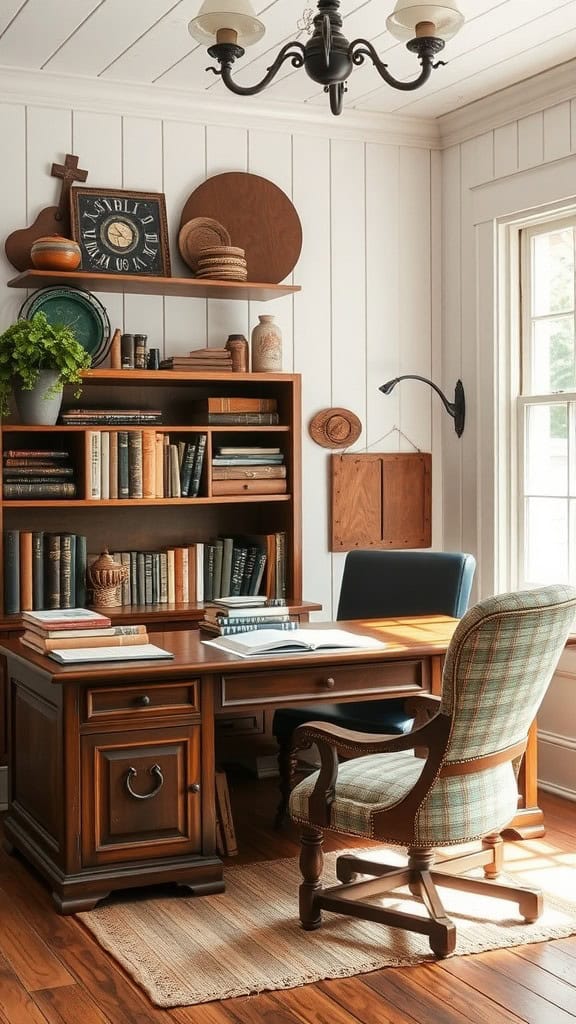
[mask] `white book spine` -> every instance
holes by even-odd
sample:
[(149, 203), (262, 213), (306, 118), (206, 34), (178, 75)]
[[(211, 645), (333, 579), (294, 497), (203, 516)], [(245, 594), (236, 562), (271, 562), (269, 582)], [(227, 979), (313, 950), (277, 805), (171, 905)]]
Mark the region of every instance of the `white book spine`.
[(161, 498), (165, 497), (164, 488), (164, 435), (160, 433), (156, 433), (155, 438), (155, 494), (156, 498)]
[(109, 500), (110, 496), (110, 485), (109, 481), (110, 469), (110, 433), (104, 430), (101, 434), (101, 496), (102, 500)]
[(184, 600), (189, 601), (190, 600), (189, 589), (189, 577), (188, 554), (188, 549), (183, 547), (182, 556), (182, 588)]
[(200, 542), (196, 544), (196, 601), (200, 602), (204, 600), (204, 544)]
[(175, 603), (176, 598), (175, 593), (175, 554), (174, 549), (170, 549), (166, 552), (167, 556), (167, 571), (168, 593), (168, 602), (172, 604)]
[(168, 553), (164, 551), (160, 553), (160, 603), (164, 604), (168, 602)]
[(94, 431), (88, 431), (88, 439), (90, 458), (90, 496), (91, 500), (101, 500), (101, 432), (96, 430)]

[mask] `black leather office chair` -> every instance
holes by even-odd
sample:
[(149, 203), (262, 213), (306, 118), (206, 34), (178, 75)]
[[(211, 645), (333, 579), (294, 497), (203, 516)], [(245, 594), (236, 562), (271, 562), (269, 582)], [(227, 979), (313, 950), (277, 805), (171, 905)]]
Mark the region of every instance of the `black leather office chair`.
[[(346, 558), (337, 613), (337, 620), (346, 620), (426, 614), (443, 614), (460, 618), (467, 609), (476, 563), (474, 557), (467, 553), (416, 551), (361, 550), (350, 552)], [(294, 729), (309, 721), (323, 721), (361, 732), (398, 734), (410, 731), (414, 718), (406, 712), (402, 698), (351, 703), (310, 705), (276, 710), (273, 721), (273, 732), (279, 746), (280, 798), (274, 823), (279, 826), (285, 816), (296, 767), (296, 759), (292, 741)]]

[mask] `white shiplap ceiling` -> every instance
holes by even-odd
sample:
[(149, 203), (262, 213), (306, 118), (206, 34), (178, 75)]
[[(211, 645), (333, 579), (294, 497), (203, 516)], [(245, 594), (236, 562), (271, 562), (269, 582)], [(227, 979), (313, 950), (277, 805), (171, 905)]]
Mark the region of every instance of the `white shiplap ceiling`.
[[(0, 0), (0, 66), (125, 83), (188, 91), (198, 97), (230, 97), (221, 82), (204, 68), (211, 62), (205, 50), (188, 35), (187, 23), (196, 14), (202, 0)], [(466, 20), (462, 31), (448, 43), (443, 55), (449, 63), (433, 73), (431, 80), (415, 93), (399, 92), (384, 84), (371, 64), (353, 70), (344, 107), (375, 113), (434, 118), (575, 57), (576, 53), (576, 0), (458, 0)], [(234, 73), (244, 86), (260, 80), (280, 46), (292, 39), (307, 39), (296, 27), (306, 7), (316, 9), (313, 0), (255, 0), (254, 7), (268, 29), (262, 42), (249, 49)], [(371, 41), (396, 77), (412, 78), (420, 68), (416, 58), (386, 32), (385, 21), (394, 0), (342, 0), (343, 30), (350, 40), (361, 36)], [(327, 99), (302, 69), (297, 71), (287, 65), (264, 95), (281, 109), (282, 103), (306, 103), (328, 107)]]

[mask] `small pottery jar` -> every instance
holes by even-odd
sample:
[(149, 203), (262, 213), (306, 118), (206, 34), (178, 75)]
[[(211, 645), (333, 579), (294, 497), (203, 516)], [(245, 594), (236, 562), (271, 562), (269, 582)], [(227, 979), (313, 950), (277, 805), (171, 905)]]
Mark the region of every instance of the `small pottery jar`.
[(282, 370), (282, 336), (280, 328), (275, 322), (275, 317), (271, 315), (260, 315), (258, 325), (253, 329), (251, 338), (252, 348), (252, 372), (277, 372)]
[(232, 360), (232, 372), (248, 372), (249, 368), (249, 347), (246, 338), (240, 334), (233, 334), (228, 337), (225, 348), (230, 351)]
[(46, 270), (69, 271), (75, 270), (81, 262), (81, 249), (76, 241), (57, 235), (40, 237), (32, 244), (30, 254), (33, 266), (37, 269)]

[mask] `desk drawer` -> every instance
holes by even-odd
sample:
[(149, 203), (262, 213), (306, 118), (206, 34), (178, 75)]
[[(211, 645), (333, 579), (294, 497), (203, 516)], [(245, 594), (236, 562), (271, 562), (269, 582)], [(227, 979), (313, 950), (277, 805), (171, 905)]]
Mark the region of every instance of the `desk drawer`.
[(430, 670), (426, 660), (415, 659), (410, 661), (365, 664), (292, 668), (282, 671), (268, 671), (226, 675), (221, 676), (220, 704), (222, 708), (264, 703), (284, 703), (288, 701), (315, 701), (347, 697), (372, 696), (387, 692), (394, 693), (426, 692), (430, 690)]
[(199, 713), (200, 709), (199, 690), (199, 680), (160, 685), (143, 683), (132, 687), (104, 687), (87, 689), (85, 693), (83, 721), (98, 721), (113, 720), (135, 714), (145, 719), (150, 716)]

